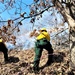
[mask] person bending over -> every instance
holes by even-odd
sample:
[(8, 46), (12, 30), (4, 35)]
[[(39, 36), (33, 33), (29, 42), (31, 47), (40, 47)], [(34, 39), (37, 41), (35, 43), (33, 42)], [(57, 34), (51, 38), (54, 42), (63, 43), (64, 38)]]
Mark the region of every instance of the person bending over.
[(37, 71), (39, 71), (39, 66), (40, 58), (42, 54), (43, 49), (46, 49), (48, 52), (48, 60), (46, 64), (49, 65), (53, 62), (52, 61), (53, 55), (52, 56), (53, 52), (52, 45), (51, 46), (50, 40), (50, 36), (46, 29), (47, 28), (43, 28), (40, 30), (40, 34), (36, 37), (35, 47), (34, 51), (35, 51), (34, 63), (33, 68), (34, 72)]

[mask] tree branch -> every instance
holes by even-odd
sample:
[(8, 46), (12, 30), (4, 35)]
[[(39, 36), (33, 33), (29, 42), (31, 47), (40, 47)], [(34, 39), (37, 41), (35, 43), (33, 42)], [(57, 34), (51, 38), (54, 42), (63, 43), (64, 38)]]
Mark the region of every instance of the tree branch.
[[(54, 6), (50, 6), (46, 8), (40, 12), (36, 14), (25, 17), (22, 19), (20, 20), (23, 21), (25, 19), (31, 18), (35, 16), (37, 16), (41, 14), (47, 10), (51, 7), (52, 7)], [(22, 17), (19, 17), (14, 19), (11, 21), (15, 21), (21, 18)], [(1, 22), (8, 22), (6, 21), (0, 21)]]
[(70, 28), (67, 28), (51, 36), (52, 37), (57, 35), (67, 30), (68, 29)]

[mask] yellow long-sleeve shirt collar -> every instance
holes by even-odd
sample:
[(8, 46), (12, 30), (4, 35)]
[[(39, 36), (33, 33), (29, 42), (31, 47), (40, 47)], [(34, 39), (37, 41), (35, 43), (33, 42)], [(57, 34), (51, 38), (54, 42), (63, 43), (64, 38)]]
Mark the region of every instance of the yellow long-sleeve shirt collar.
[(37, 37), (36, 39), (39, 40), (45, 38), (49, 41), (50, 41), (50, 34), (49, 36), (48, 32), (41, 32)]

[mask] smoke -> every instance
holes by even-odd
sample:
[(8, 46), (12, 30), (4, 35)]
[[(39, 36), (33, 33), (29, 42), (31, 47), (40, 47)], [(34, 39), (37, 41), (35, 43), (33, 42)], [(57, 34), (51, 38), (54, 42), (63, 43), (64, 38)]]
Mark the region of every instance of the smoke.
[(9, 42), (5, 42), (6, 46), (8, 49), (9, 50), (14, 49), (16, 47), (14, 45)]
[(30, 32), (29, 32), (25, 34), (21, 34), (20, 36), (16, 36), (16, 44), (14, 45), (9, 42), (6, 42), (6, 47), (7, 45), (8, 50), (15, 49), (15, 48), (19, 50), (20, 49), (24, 50), (29, 49), (34, 47), (35, 41), (35, 37), (30, 37)]

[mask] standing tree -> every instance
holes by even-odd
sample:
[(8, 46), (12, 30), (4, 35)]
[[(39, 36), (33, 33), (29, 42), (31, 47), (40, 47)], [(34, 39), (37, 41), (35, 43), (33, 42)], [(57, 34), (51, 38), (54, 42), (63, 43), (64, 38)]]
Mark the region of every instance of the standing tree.
[(64, 20), (68, 23), (69, 27), (69, 34), (70, 48), (70, 52), (71, 66), (74, 67), (75, 67), (75, 0), (53, 0), (53, 3), (56, 8), (57, 8), (64, 18)]

